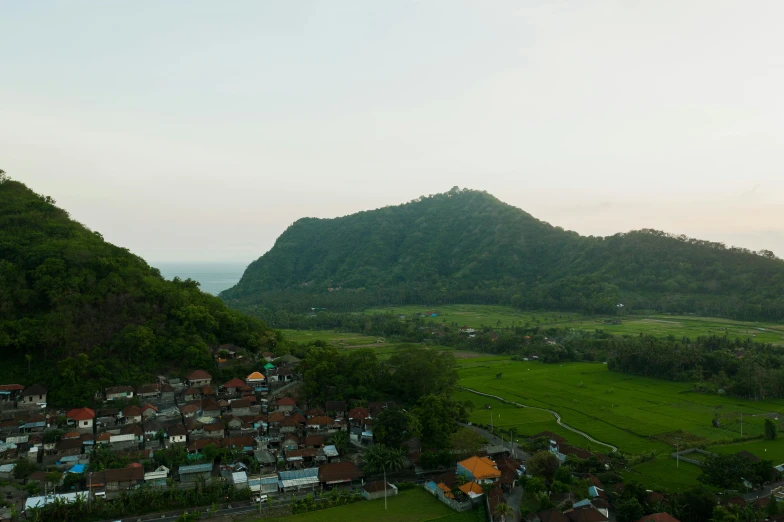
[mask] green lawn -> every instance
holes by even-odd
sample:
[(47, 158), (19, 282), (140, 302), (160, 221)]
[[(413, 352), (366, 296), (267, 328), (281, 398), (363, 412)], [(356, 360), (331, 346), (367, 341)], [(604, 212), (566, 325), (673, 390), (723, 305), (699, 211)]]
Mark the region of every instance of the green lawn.
[(735, 321), (726, 319), (692, 316), (658, 315), (633, 315), (620, 317), (622, 323), (618, 325), (606, 324), (609, 319), (620, 319), (616, 316), (587, 316), (575, 313), (531, 311), (521, 311), (511, 307), (496, 305), (448, 305), (429, 307), (419, 305), (399, 306), (367, 309), (364, 313), (382, 313), (389, 312), (399, 315), (406, 315), (407, 319), (424, 312), (437, 312), (438, 316), (430, 320), (440, 323), (465, 325), (476, 328), (483, 326), (489, 326), (494, 328), (529, 324), (542, 327), (556, 326), (590, 330), (601, 329), (618, 334), (632, 334), (645, 333), (658, 336), (695, 337), (702, 335), (727, 335), (732, 338), (744, 338), (751, 337), (757, 341), (784, 345), (784, 325), (764, 323)]
[[(558, 412), (564, 422), (600, 440), (615, 445), (623, 451), (632, 453), (655, 452), (659, 454), (671, 452), (672, 447), (664, 442), (685, 441), (715, 441), (730, 440), (740, 436), (740, 412), (744, 413), (743, 432), (746, 437), (763, 433), (763, 415), (784, 409), (784, 400), (753, 401), (693, 392), (690, 383), (679, 383), (633, 376), (609, 371), (605, 365), (596, 363), (569, 363), (561, 365), (513, 361), (507, 357), (484, 357), (460, 360), (460, 385), (528, 405), (550, 408)], [(543, 422), (542, 426), (552, 425), (549, 420), (525, 409), (510, 408), (501, 412), (502, 424), (523, 425)], [(586, 441), (576, 434), (568, 433), (566, 437), (573, 445), (587, 445)], [(720, 428), (712, 428), (712, 419), (718, 412), (724, 425)], [(477, 421), (489, 425), (489, 417)], [(487, 402), (486, 398), (478, 397), (482, 406)], [(475, 410), (474, 415), (488, 416), (485, 410), (478, 414)]]
[(701, 473), (700, 467), (683, 461), (678, 462), (667, 456), (662, 456), (653, 461), (638, 465), (622, 474), (625, 481), (635, 481), (640, 483), (648, 489), (674, 492), (683, 490), (695, 485), (699, 484), (697, 478)]
[(372, 501), (360, 501), (356, 503), (282, 518), (281, 521), (300, 522), (329, 522), (338, 520), (342, 522), (365, 521), (371, 520), (375, 522), (422, 522), (429, 521), (450, 522), (472, 522), (478, 519), (476, 511), (457, 513), (422, 489), (401, 491), (399, 495), (388, 499), (388, 510), (384, 509), (384, 499)]

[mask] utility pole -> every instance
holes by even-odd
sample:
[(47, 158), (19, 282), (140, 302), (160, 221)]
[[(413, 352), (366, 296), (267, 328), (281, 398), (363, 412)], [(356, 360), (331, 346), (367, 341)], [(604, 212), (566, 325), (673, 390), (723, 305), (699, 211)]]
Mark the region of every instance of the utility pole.
[(92, 490), (91, 487), (91, 482), (92, 472), (89, 472), (88, 475), (88, 511), (90, 511), (91, 501), (91, 494)]
[(679, 468), (679, 442), (676, 441), (676, 468)]
[(259, 464), (259, 480), (258, 501), (258, 511), (260, 516), (261, 514), (261, 502), (262, 484), (261, 480), (262, 474), (262, 468), (260, 462)]

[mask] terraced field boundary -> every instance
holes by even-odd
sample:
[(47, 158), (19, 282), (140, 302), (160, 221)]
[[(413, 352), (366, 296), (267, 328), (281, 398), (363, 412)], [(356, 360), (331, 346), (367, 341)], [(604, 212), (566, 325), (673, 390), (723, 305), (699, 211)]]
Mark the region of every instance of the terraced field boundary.
[(575, 433), (583, 437), (590, 442), (610, 448), (612, 452), (617, 452), (618, 448), (608, 443), (597, 440), (586, 433), (562, 422), (560, 415), (555, 411), (550, 409), (527, 405), (508, 400), (501, 397), (460, 386), (460, 389), (482, 396), (492, 398), (504, 403), (511, 404), (518, 407), (525, 408), (529, 408), (547, 412), (553, 415), (557, 424), (565, 429)]

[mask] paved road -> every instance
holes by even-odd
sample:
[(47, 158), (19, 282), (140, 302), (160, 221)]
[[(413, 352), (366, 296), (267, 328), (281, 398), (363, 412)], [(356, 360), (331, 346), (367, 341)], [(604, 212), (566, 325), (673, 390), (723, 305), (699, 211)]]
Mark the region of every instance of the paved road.
[(493, 398), (502, 402), (525, 408), (530, 408), (548, 412), (555, 417), (557, 424), (570, 431), (582, 436), (591, 442), (610, 448), (612, 452), (616, 452), (618, 448), (612, 445), (595, 439), (586, 433), (576, 429), (562, 422), (559, 414), (553, 410), (521, 404), (516, 402), (507, 400), (501, 397), (477, 391), (469, 388), (462, 387), (460, 388), (475, 394), (488, 397)]
[(523, 462), (527, 461), (530, 455), (523, 450), (519, 444), (511, 443), (510, 440), (504, 440), (487, 430), (483, 428), (474, 425), (463, 423), (458, 423), (463, 426), (472, 429), (494, 444), (510, 448), (515, 458), (519, 459)]

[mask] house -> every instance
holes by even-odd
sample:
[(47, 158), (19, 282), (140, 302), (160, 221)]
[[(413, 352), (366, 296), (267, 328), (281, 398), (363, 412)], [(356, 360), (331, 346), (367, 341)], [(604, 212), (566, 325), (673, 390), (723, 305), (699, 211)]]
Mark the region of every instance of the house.
[(364, 475), (362, 471), (357, 468), (352, 462), (334, 462), (321, 465), (318, 469), (318, 478), (320, 483), (324, 485), (331, 485), (345, 483), (351, 483), (352, 481), (361, 479)]
[(144, 431), (142, 427), (138, 424), (130, 424), (123, 427), (120, 432), (121, 435), (133, 435), (133, 441), (137, 443), (143, 442), (144, 438)]
[(324, 436), (320, 435), (310, 435), (302, 438), (299, 442), (300, 446), (307, 447), (320, 448), (324, 446), (325, 440)]
[(289, 412), (293, 411), (296, 406), (296, 401), (290, 397), (283, 397), (277, 401), (277, 411), (284, 412)]
[(279, 424), (281, 433), (293, 433), (298, 431), (301, 429), (302, 425), (297, 417), (293, 416), (290, 416), (283, 419)]
[(143, 429), (145, 440), (150, 441), (156, 439), (158, 433), (162, 432), (166, 433), (164, 427), (161, 422), (156, 419), (143, 420)]
[(362, 496), (367, 500), (374, 500), (398, 495), (398, 490), (396, 486), (382, 481), (376, 481), (374, 482), (370, 482), (364, 485), (361, 491)]
[(224, 384), (223, 388), (227, 394), (233, 395), (235, 394), (239, 394), (241, 389), (246, 386), (245, 382), (238, 378), (234, 378)]
[(125, 423), (138, 423), (142, 421), (142, 413), (140, 408), (136, 406), (130, 405), (123, 408), (122, 413), (122, 418), (125, 419)]
[(167, 403), (174, 402), (175, 398), (175, 390), (173, 386), (169, 384), (159, 384), (159, 397), (161, 402)]
[(564, 513), (571, 522), (604, 522), (608, 521), (608, 517), (606, 516), (597, 509), (591, 505), (587, 506), (582, 506), (568, 510)]
[(105, 390), (105, 396), (107, 401), (126, 398), (132, 398), (134, 394), (134, 389), (130, 386), (117, 386), (113, 387), (107, 387)]
[(217, 395), (217, 394), (212, 386), (204, 386), (200, 388), (201, 394), (204, 398), (216, 399)]
[(210, 400), (204, 400), (202, 403), (202, 416), (216, 418), (220, 416), (222, 412), (220, 407), (216, 401)]
[(250, 413), (250, 404), (248, 400), (244, 399), (236, 400), (230, 402), (230, 406), (233, 414), (236, 415), (246, 415)]
[(111, 491), (134, 489), (144, 481), (144, 474), (143, 469), (140, 464), (136, 463), (128, 467), (116, 469), (107, 469), (103, 471), (92, 473), (89, 485), (90, 489), (105, 489)]
[(281, 367), (274, 370), (274, 374), (276, 377), (276, 381), (282, 383), (288, 383), (293, 381), (293, 373), (291, 369), (287, 367)]
[(19, 407), (26, 407), (30, 408), (39, 407), (46, 404), (48, 391), (47, 388), (39, 384), (35, 384), (23, 390), (20, 395)]
[(364, 408), (359, 407), (353, 409), (349, 411), (348, 416), (349, 422), (354, 426), (364, 426), (364, 421), (370, 418), (370, 414), (368, 410)]
[(186, 377), (186, 382), (190, 387), (194, 387), (207, 386), (211, 384), (212, 376), (207, 372), (203, 370), (196, 370), (189, 373)]
[(169, 441), (169, 443), (186, 443), (187, 437), (187, 431), (184, 425), (180, 424), (175, 425), (170, 427), (166, 430)]
[(201, 399), (202, 393), (199, 389), (192, 387), (188, 387), (183, 393), (183, 399), (187, 402), (199, 400)]
[(186, 418), (191, 418), (195, 417), (199, 415), (201, 411), (199, 406), (195, 404), (187, 404), (179, 408), (180, 413)]
[(301, 488), (312, 489), (319, 485), (321, 477), (320, 468), (308, 468), (304, 469), (291, 471), (281, 471), (279, 474), (279, 484), (281, 491), (286, 492), (294, 490), (300, 490)]
[(14, 384), (9, 384), (7, 385), (0, 385), (0, 401), (14, 401), (18, 399), (21, 393), (24, 389), (24, 385)]
[(469, 481), (457, 488), (473, 500), (483, 495), (484, 493), (483, 487), (477, 483), (473, 481)]
[(153, 471), (144, 474), (144, 479), (145, 485), (156, 486), (166, 486), (167, 480), (170, 473), (170, 469), (165, 466), (161, 465)]
[(325, 415), (325, 413), (322, 409), (315, 407), (310, 409), (305, 412), (306, 417), (309, 418), (323, 416)]
[(501, 478), (501, 472), (497, 467), (494, 461), (487, 457), (480, 457), (474, 456), (457, 463), (456, 473), (467, 480), (476, 482), (480, 484), (492, 483)]
[(283, 363), (292, 367), (296, 367), (301, 361), (301, 359), (300, 359), (295, 356), (290, 354), (283, 355), (280, 359), (279, 363)]
[(76, 455), (80, 455), (82, 452), (82, 442), (78, 437), (73, 439), (62, 439), (58, 442), (56, 446), (57, 456), (60, 458), (68, 456)]
[(96, 416), (94, 410), (86, 407), (69, 410), (66, 414), (67, 424), (70, 425), (74, 425), (80, 429), (87, 429), (92, 430), (95, 417)]
[(158, 412), (158, 408), (151, 404), (145, 404), (141, 409), (142, 419), (147, 420), (156, 417)]
[(269, 474), (254, 478), (249, 478), (248, 485), (252, 492), (260, 492), (261, 494), (276, 493), (278, 492), (278, 478), (277, 474)]
[(181, 482), (195, 482), (202, 478), (208, 481), (212, 473), (213, 465), (211, 462), (206, 464), (201, 464), (186, 466), (179, 466), (178, 472)]
[(161, 385), (157, 384), (149, 384), (141, 386), (136, 389), (136, 395), (143, 400), (156, 399), (159, 397), (160, 393), (159, 389)]
[(225, 430), (224, 426), (222, 422), (215, 422), (215, 423), (204, 425), (203, 428), (206, 437), (217, 439), (222, 439), (225, 434)]
[(274, 359), (274, 354), (271, 352), (264, 352), (262, 353), (262, 357), (265, 361), (269, 362), (272, 362)]
[(560, 511), (554, 508), (551, 508), (537, 513), (532, 517), (526, 520), (529, 520), (539, 522), (569, 522), (569, 518)]
[(266, 378), (261, 372), (255, 371), (246, 377), (246, 381), (247, 385), (253, 388), (267, 385), (266, 384)]

